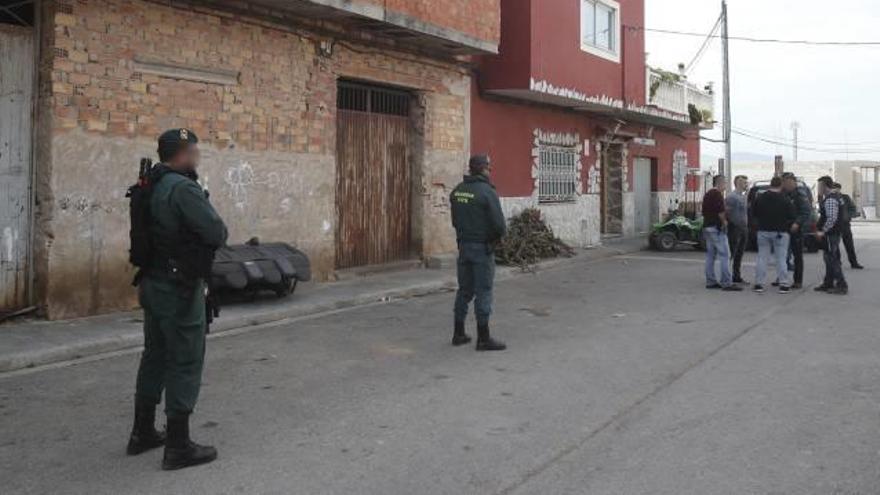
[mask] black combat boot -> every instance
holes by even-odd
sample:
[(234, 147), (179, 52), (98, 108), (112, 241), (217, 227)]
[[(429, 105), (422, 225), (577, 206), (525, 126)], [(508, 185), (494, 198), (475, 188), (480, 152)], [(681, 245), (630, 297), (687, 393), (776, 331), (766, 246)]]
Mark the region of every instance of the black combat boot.
[(460, 346), (465, 345), (471, 342), (472, 340), (470, 336), (466, 334), (465, 329), (465, 322), (461, 321), (455, 321), (454, 330), (454, 335), (452, 341), (452, 346)]
[(476, 351), (502, 351), (506, 349), (506, 345), (504, 343), (491, 338), (488, 324), (483, 325), (478, 325), (478, 336), (476, 346)]
[(162, 466), (162, 470), (175, 470), (213, 462), (217, 457), (217, 450), (211, 446), (202, 446), (191, 441), (189, 434), (189, 416), (167, 417), (167, 430), (168, 434)]
[(155, 413), (156, 405), (147, 402), (136, 397), (135, 402), (135, 408), (134, 423), (127, 449), (127, 455), (137, 455), (152, 449), (157, 448), (165, 444), (165, 433), (156, 430), (155, 425)]

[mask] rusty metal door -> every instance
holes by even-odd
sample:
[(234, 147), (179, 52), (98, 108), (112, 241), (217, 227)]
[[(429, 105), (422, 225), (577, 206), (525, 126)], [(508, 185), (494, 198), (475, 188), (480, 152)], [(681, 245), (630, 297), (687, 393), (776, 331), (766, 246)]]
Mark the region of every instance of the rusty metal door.
[(34, 50), (33, 29), (0, 23), (0, 313), (21, 308), (27, 304), (30, 236), (30, 196), (32, 137), (32, 108), (34, 69)]
[(410, 120), (409, 115), (410, 94), (404, 92), (350, 83), (340, 83), (338, 93), (337, 138), (337, 183), (336, 198), (338, 215), (336, 253), (336, 268), (346, 268), (391, 262), (408, 258), (412, 253), (411, 224), (412, 209), (411, 196), (411, 169), (409, 161)]

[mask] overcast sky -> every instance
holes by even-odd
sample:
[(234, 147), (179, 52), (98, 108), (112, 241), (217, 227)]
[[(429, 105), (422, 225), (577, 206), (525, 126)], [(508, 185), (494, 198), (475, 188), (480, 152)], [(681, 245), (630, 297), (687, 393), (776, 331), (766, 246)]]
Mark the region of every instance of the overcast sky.
[[(800, 121), (801, 160), (856, 159), (880, 159), (880, 47), (832, 47), (762, 44), (731, 40), (732, 114), (734, 127), (791, 142), (791, 121)], [(730, 36), (831, 41), (880, 41), (880, 3), (876, 0), (729, 0)], [(646, 0), (647, 28), (708, 33), (720, 13), (721, 0)], [(648, 32), (647, 38), (648, 63), (673, 70), (679, 62), (689, 63), (703, 41), (698, 38)], [(716, 39), (689, 78), (699, 84), (715, 80), (717, 90), (716, 115), (721, 116), (721, 41)], [(768, 144), (733, 135), (733, 153), (783, 154), (790, 161), (792, 154), (791, 147)], [(723, 146), (704, 142), (703, 155), (723, 156)], [(837, 150), (850, 149), (850, 154), (840, 151), (829, 153), (809, 151), (803, 147)], [(720, 138), (719, 129), (705, 137)], [(872, 153), (855, 153), (867, 149)]]

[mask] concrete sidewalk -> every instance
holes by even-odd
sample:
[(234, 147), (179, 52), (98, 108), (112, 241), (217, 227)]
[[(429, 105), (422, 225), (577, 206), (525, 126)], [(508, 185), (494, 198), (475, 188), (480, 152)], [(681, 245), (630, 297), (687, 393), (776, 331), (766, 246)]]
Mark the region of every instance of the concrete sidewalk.
[[(456, 289), (454, 268), (445, 267), (439, 270), (421, 269), (371, 275), (341, 282), (300, 284), (295, 294), (284, 299), (264, 298), (251, 303), (242, 303), (224, 306), (211, 328), (212, 334), (219, 334), (237, 329), (322, 313), (344, 308), (413, 297)], [(85, 318), (50, 322), (41, 320), (13, 322), (0, 325), (0, 373), (137, 347), (142, 344), (142, 313), (135, 311)], [(604, 246), (580, 251), (575, 258), (564, 258), (545, 261), (538, 265), (537, 270), (544, 270), (568, 263), (587, 262), (642, 250), (648, 246), (643, 238), (608, 240)], [(528, 274), (517, 268), (499, 267), (497, 274), (499, 281)]]

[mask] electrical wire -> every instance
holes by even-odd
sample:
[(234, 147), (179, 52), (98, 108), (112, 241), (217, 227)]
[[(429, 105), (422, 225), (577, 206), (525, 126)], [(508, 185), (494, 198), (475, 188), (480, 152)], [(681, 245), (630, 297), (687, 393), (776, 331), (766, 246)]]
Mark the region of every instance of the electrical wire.
[[(827, 149), (804, 146), (798, 144), (798, 148), (802, 150), (830, 154), (880, 154), (880, 148), (872, 149)], [(790, 141), (788, 142), (770, 139), (765, 138), (748, 133), (731, 129), (731, 133), (744, 137), (769, 144), (788, 147), (793, 147), (794, 143)]]
[[(759, 38), (740, 36), (728, 36), (728, 40), (762, 43), (823, 46), (880, 46), (880, 41), (830, 41), (808, 40), (777, 39), (769, 38)], [(723, 36), (703, 33), (670, 30), (666, 29), (647, 28), (642, 26), (636, 26), (624, 25), (624, 28), (631, 31), (638, 31), (651, 32), (663, 34), (699, 37), (721, 38)]]
[(690, 74), (692, 70), (699, 62), (701, 60), (712, 41), (713, 41), (714, 37), (721, 26), (723, 19), (723, 13), (717, 20), (713, 28), (705, 39), (697, 53), (686, 67), (685, 74)]
[[(814, 141), (799, 139), (797, 143), (802, 144), (824, 146), (842, 146), (846, 147), (853, 146), (873, 146), (880, 147), (880, 142), (876, 141), (872, 142), (836, 142)], [(778, 140), (786, 140), (789, 138), (757, 131), (732, 126), (732, 129), (751, 134), (764, 138)]]

